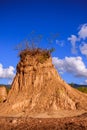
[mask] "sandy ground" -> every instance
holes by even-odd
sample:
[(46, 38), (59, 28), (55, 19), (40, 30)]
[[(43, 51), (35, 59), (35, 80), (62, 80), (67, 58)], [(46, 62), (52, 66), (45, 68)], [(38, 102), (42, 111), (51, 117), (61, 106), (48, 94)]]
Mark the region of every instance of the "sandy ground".
[(24, 117), (0, 117), (0, 130), (87, 130), (87, 113), (84, 113), (84, 114), (72, 117), (68, 117), (56, 118), (40, 118)]

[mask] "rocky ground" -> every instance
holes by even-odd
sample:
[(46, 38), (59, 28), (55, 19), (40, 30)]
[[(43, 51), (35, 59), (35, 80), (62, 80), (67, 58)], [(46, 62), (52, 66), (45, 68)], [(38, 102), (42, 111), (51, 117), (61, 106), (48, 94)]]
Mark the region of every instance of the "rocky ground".
[(79, 116), (74, 117), (62, 118), (37, 118), (21, 117), (0, 117), (0, 130), (87, 130), (87, 113), (85, 113)]

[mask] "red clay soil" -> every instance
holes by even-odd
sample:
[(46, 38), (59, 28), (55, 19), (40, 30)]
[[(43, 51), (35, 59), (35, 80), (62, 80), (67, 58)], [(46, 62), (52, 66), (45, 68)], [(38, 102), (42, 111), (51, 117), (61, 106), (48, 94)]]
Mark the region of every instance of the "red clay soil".
[(80, 116), (67, 118), (33, 118), (25, 117), (27, 118), (21, 117), (18, 118), (14, 117), (0, 117), (0, 130), (87, 130), (87, 113), (84, 114)]

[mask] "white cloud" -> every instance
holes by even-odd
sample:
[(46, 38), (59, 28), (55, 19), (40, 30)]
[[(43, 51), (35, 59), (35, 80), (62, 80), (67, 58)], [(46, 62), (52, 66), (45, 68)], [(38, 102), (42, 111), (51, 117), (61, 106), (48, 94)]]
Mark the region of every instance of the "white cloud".
[(85, 80), (85, 84), (87, 84), (87, 80)]
[(84, 85), (82, 84), (87, 85), (87, 79), (85, 80), (80, 84)]
[(83, 24), (81, 27), (79, 32), (78, 33), (79, 38), (81, 39), (81, 37), (84, 41), (87, 37), (87, 24)]
[(72, 46), (72, 53), (76, 54), (77, 53), (76, 46), (76, 42), (80, 40), (74, 35), (70, 35), (72, 36), (67, 39), (71, 42)]
[(87, 80), (84, 81), (87, 83)]
[(87, 68), (82, 60), (83, 59), (79, 56), (80, 57), (65, 57), (64, 59), (60, 59), (56, 57), (54, 57), (52, 58), (53, 62), (53, 63), (58, 70), (59, 72), (63, 72), (64, 73), (65, 72), (73, 74), (75, 77), (86, 77), (87, 79)]
[(61, 72), (59, 73), (64, 72), (64, 61), (63, 60), (56, 57), (53, 57), (52, 59), (53, 63), (55, 66), (55, 67)]
[(87, 43), (83, 43), (80, 47), (80, 50), (83, 55), (87, 56)]
[[(72, 45), (72, 53), (75, 54), (77, 53), (77, 43), (76, 45), (77, 41), (80, 45), (82, 43), (80, 42), (85, 42), (85, 41), (87, 37), (87, 24), (82, 24), (84, 25), (80, 26), (80, 28), (78, 32), (77, 31), (77, 35), (72, 35), (69, 37), (68, 38), (68, 39)], [(84, 53), (82, 52), (84, 51), (80, 48), (81, 53), (83, 54), (86, 52), (86, 48)]]
[(0, 64), (0, 78), (13, 79), (13, 78), (15, 75), (14, 70), (15, 70), (13, 66), (9, 66), (8, 68), (3, 68), (3, 66), (4, 65)]

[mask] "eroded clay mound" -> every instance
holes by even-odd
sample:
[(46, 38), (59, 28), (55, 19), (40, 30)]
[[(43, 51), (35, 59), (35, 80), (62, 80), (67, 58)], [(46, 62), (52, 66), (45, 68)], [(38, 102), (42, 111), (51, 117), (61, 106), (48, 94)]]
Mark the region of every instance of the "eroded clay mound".
[(36, 113), (43, 112), (56, 111), (62, 109), (67, 110), (86, 109), (87, 109), (87, 95), (82, 93), (75, 89), (71, 87), (62, 80), (52, 63), (52, 59), (48, 51), (40, 50), (35, 50), (35, 52), (31, 53), (30, 50), (24, 50), (20, 55), (20, 60), (17, 66), (17, 72), (13, 82), (12, 85), (10, 92), (9, 92), (7, 100), (2, 106), (7, 107), (6, 109), (2, 110), (0, 110), (3, 114), (3, 110), (6, 113), (13, 113), (24, 112), (29, 114), (30, 113)]

